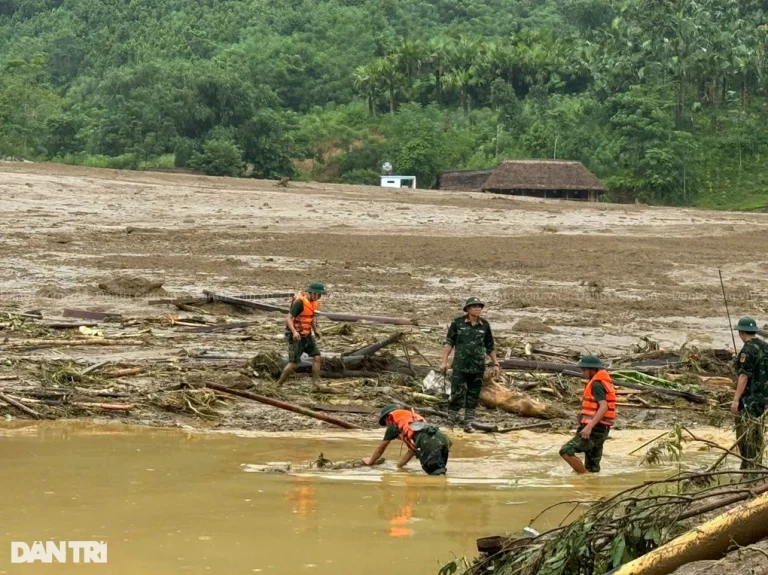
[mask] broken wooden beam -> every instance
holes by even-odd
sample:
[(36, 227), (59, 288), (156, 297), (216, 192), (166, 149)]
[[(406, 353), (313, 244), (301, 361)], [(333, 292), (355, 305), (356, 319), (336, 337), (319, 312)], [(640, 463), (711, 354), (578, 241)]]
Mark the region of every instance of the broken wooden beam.
[(261, 395), (245, 391), (237, 390), (221, 385), (213, 383), (206, 383), (205, 387), (225, 393), (253, 400), (261, 403), (317, 419), (346, 429), (361, 429), (361, 427), (351, 423), (296, 405), (280, 401)]

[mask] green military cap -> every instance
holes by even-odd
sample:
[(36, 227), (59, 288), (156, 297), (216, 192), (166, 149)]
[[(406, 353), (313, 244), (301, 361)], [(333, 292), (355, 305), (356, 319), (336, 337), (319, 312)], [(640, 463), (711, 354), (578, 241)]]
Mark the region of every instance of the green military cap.
[(394, 404), (387, 404), (381, 408), (379, 423), (383, 427), (385, 424), (385, 420), (388, 415), (397, 410), (401, 408)]
[(739, 319), (739, 320), (734, 330), (737, 331), (749, 333), (757, 333), (758, 329), (757, 324), (755, 320), (749, 317), (743, 317)]
[(463, 311), (467, 311), (468, 307), (475, 305), (480, 305), (478, 306), (484, 307), (485, 305), (483, 301), (482, 301), (478, 298), (474, 296), (467, 298), (464, 305)]
[(577, 364), (577, 367), (591, 369), (601, 369), (606, 367), (596, 355), (583, 355)]
[(321, 295), (326, 293), (325, 286), (322, 282), (313, 282), (309, 284), (309, 285), (306, 291), (312, 293), (321, 294)]

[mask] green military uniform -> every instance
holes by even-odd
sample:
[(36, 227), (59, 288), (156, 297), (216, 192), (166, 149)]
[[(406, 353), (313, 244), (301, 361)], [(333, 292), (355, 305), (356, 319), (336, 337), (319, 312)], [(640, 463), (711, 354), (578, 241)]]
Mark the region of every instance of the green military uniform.
[[(304, 353), (311, 357), (315, 357), (321, 355), (315, 339), (311, 333), (302, 337), (298, 340), (294, 339), (292, 334), (288, 328), (286, 328), (286, 337), (288, 344), (288, 348), (289, 362), (296, 364), (300, 362), (301, 358)], [(302, 313), (304, 306), (301, 299), (296, 299), (289, 309), (290, 316), (297, 317)]]
[[(446, 339), (446, 343), (454, 348), (454, 357), (452, 365), (453, 372), (451, 382), (451, 399), (449, 405), (449, 410), (454, 413), (458, 413), (461, 409), (465, 409), (464, 419), (465, 425), (469, 425), (474, 419), (475, 413), (483, 383), (485, 368), (485, 356), (494, 350), (494, 341), (491, 328), (488, 322), (481, 318), (473, 326), (468, 314), (455, 318), (449, 327)], [(484, 305), (478, 298), (469, 298), (465, 305), (465, 312), (470, 305)]]
[[(566, 454), (571, 456), (581, 453), (585, 453), (584, 465), (588, 472), (595, 473), (600, 472), (600, 463), (602, 458), (604, 441), (608, 438), (610, 428), (600, 423), (594, 426), (590, 435), (589, 439), (585, 439), (581, 436), (581, 432), (586, 424), (580, 424), (574, 437), (560, 448), (560, 455)], [(592, 393), (597, 403), (606, 400), (606, 392), (602, 383), (598, 381), (594, 381), (592, 389)]]
[[(768, 343), (755, 337), (744, 344), (737, 358), (737, 374), (747, 376), (747, 386), (739, 401), (739, 414), (736, 419), (736, 435), (739, 440), (738, 446), (741, 456), (750, 461), (742, 461), (741, 468), (746, 469), (755, 468), (754, 463), (761, 463), (764, 446), (764, 430), (763, 415), (768, 405)], [(736, 330), (748, 333), (757, 333), (757, 324), (749, 318), (742, 318), (737, 325)]]
[[(434, 425), (424, 424), (420, 430), (414, 432), (413, 439), (417, 449), (416, 454), (424, 472), (430, 475), (442, 475), (446, 474), (450, 448), (452, 444), (450, 439)], [(385, 431), (384, 440), (391, 441), (399, 438), (400, 431), (397, 425), (388, 425)], [(389, 413), (398, 409), (394, 404), (382, 407), (380, 424)]]

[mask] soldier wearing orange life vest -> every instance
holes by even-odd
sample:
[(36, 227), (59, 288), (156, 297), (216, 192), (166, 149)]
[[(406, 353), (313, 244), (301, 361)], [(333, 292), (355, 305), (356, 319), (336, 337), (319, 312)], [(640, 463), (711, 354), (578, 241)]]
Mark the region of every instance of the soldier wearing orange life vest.
[(324, 284), (317, 282), (310, 284), (306, 291), (298, 294), (292, 302), (286, 322), (286, 331), (285, 335), (288, 342), (289, 362), (284, 369), (276, 385), (282, 385), (295, 370), (297, 364), (301, 361), (301, 357), (305, 353), (312, 358), (312, 375), (314, 383), (318, 384), (321, 365), (321, 356), (315, 338), (319, 339), (321, 335), (316, 322), (316, 314), (321, 296), (326, 293)]
[(370, 465), (381, 457), (392, 440), (399, 439), (404, 443), (408, 450), (398, 463), (397, 467), (402, 469), (414, 456), (418, 458), (423, 470), (430, 475), (444, 475), (446, 471), (451, 441), (435, 426), (427, 424), (422, 416), (409, 409), (402, 409), (393, 404), (382, 407), (379, 424), (387, 427), (383, 440), (375, 450), (371, 457), (362, 460), (365, 465)]
[[(616, 393), (610, 376), (601, 360), (593, 355), (582, 356), (577, 366), (581, 368), (583, 376), (586, 382), (579, 419), (579, 427), (575, 437), (564, 445), (559, 452), (562, 458), (579, 474), (599, 472), (604, 443), (615, 420), (616, 414)], [(584, 463), (575, 455), (583, 452), (585, 456)]]

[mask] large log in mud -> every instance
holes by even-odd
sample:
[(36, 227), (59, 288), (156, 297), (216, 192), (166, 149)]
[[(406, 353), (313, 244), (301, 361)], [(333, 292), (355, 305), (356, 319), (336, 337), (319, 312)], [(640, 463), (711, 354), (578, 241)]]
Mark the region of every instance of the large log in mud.
[(751, 501), (726, 512), (680, 536), (666, 544), (626, 564), (611, 573), (615, 575), (667, 575), (684, 565), (696, 561), (720, 559), (733, 546), (743, 547), (754, 543), (768, 536), (768, 494), (764, 494)]
[(505, 412), (527, 417), (546, 419), (551, 419), (564, 416), (561, 410), (531, 398), (519, 392), (511, 391), (489, 379), (485, 379), (479, 401), (486, 407), (492, 409), (498, 408)]

